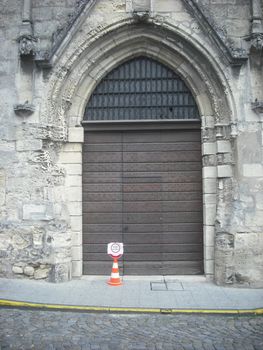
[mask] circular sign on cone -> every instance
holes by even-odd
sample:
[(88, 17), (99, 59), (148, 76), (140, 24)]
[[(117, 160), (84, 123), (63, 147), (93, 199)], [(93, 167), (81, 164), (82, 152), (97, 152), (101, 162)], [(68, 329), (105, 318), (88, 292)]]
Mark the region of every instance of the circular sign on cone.
[(112, 286), (118, 286), (122, 285), (121, 279), (120, 278), (118, 264), (118, 260), (123, 254), (123, 243), (113, 242), (112, 242), (108, 244), (107, 251), (108, 255), (110, 255), (113, 259), (113, 264), (112, 269), (111, 276), (108, 282), (107, 283)]
[(113, 258), (116, 257), (118, 258), (122, 256), (123, 254), (123, 243), (116, 242), (112, 242), (108, 244), (107, 251), (108, 255), (112, 256)]

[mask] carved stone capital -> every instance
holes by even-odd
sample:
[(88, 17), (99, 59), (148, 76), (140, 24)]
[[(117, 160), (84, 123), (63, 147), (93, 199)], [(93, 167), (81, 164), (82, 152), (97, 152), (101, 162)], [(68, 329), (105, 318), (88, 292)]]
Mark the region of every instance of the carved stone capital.
[(50, 62), (50, 55), (51, 55), (50, 51), (37, 51), (35, 57), (35, 63), (36, 63), (38, 67), (45, 68), (51, 68), (52, 66), (52, 64)]
[(21, 117), (25, 117), (29, 116), (34, 113), (35, 109), (35, 107), (27, 101), (23, 104), (18, 104), (14, 106), (14, 110), (16, 114), (17, 115)]
[(137, 22), (147, 22), (150, 17), (150, 15), (149, 11), (133, 11), (132, 15), (133, 15), (134, 20)]
[(251, 38), (251, 50), (262, 51), (263, 49), (263, 33), (259, 33), (257, 34), (253, 34)]
[(256, 101), (251, 104), (252, 110), (258, 114), (259, 114), (263, 113), (263, 101)]
[(18, 38), (19, 46), (19, 50), (20, 56), (34, 56), (36, 53), (36, 48), (37, 38), (31, 35), (29, 35), (25, 34), (27, 35), (22, 35)]
[(216, 124), (215, 126), (216, 136), (216, 140), (228, 140), (230, 138), (231, 134), (231, 126), (227, 124)]
[(230, 133), (230, 137), (231, 139), (235, 139), (238, 135), (238, 128), (237, 123), (231, 123), (230, 128), (231, 132)]

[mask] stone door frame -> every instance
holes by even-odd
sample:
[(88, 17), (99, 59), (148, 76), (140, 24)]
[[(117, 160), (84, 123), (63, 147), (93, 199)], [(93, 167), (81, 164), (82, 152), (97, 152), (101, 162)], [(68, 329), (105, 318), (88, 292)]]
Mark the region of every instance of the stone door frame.
[(69, 60), (67, 69), (62, 69), (68, 73), (54, 76), (51, 98), (57, 106), (55, 112), (54, 118), (59, 114), (64, 118), (68, 132), (67, 142), (62, 146), (57, 164), (64, 167), (66, 173), (65, 190), (67, 198), (67, 206), (70, 219), (70, 227), (72, 239), (72, 277), (82, 277), (82, 144), (84, 140), (84, 130), (81, 124), (87, 102), (99, 81), (110, 71), (126, 60), (142, 55), (150, 57), (166, 65), (176, 72), (185, 82), (192, 92), (198, 106), (201, 119), (202, 138), (203, 180), (204, 270), (206, 278), (213, 278), (215, 269), (215, 228), (216, 222), (224, 221), (224, 215), (227, 211), (226, 193), (225, 188), (233, 176), (232, 160), (232, 139), (235, 123), (232, 111), (234, 110), (231, 92), (223, 75), (222, 70), (208, 52), (189, 37), (184, 37), (174, 28), (164, 28), (161, 32), (156, 28), (150, 26), (144, 27), (129, 25), (122, 24), (118, 27), (103, 33), (94, 41), (86, 42), (86, 47), (79, 53), (75, 51), (75, 56)]

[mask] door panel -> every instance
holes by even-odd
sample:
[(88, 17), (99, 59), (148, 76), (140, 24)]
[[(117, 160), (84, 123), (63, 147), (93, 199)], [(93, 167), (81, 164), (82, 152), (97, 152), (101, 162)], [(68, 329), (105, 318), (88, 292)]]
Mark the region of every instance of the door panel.
[(202, 198), (201, 153), (200, 130), (163, 130), (159, 131), (150, 131), (86, 132), (83, 159), (83, 246), (84, 274), (110, 274), (112, 260), (106, 255), (107, 243), (113, 241), (120, 241), (124, 243), (124, 255), (120, 262), (121, 273), (140, 275), (199, 274), (203, 272)]

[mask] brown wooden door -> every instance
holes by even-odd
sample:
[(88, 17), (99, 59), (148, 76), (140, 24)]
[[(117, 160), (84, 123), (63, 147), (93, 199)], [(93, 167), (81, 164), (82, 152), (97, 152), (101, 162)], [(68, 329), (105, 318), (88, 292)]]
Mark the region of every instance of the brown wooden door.
[(107, 242), (119, 241), (124, 243), (124, 256), (120, 263), (120, 268), (125, 275), (160, 275), (199, 274), (203, 273), (202, 195), (202, 189), (200, 135), (200, 129), (187, 130), (122, 131), (102, 131), (86, 132), (83, 156), (83, 248), (84, 274), (109, 274), (111, 267), (111, 260), (106, 253)]

